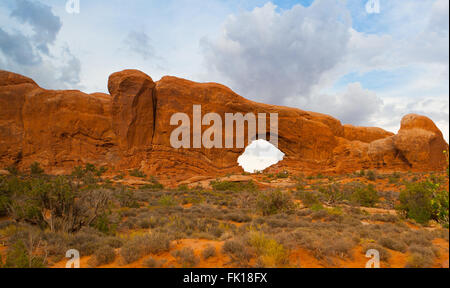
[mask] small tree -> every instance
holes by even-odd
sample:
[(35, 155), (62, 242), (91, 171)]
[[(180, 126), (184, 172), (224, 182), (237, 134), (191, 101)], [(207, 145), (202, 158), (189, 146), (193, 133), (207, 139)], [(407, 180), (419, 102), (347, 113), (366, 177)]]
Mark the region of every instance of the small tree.
[(435, 220), (448, 227), (449, 217), (449, 194), (446, 190), (441, 188), (439, 183), (435, 183), (428, 180), (428, 181), (417, 183), (412, 183), (407, 185), (406, 189), (401, 192), (399, 197), (400, 203), (397, 208), (404, 216), (413, 219), (417, 222), (422, 224), (426, 224), (431, 220)]
[(353, 193), (352, 197), (351, 195), (352, 200), (362, 206), (369, 207), (373, 207), (379, 200), (379, 196), (377, 191), (376, 190), (374, 185), (371, 184), (365, 187), (357, 187)]
[(60, 177), (51, 180), (40, 178), (24, 181), (14, 189), (7, 207), (8, 213), (14, 220), (39, 225), (43, 227), (47, 226), (51, 231), (74, 232), (79, 230), (83, 227), (93, 225), (97, 219), (103, 215), (106, 211), (110, 197), (109, 191), (98, 189), (90, 190), (86, 189), (84, 190), (78, 189), (76, 185), (68, 179), (64, 177)]
[(44, 170), (41, 168), (39, 163), (37, 162), (35, 162), (30, 165), (30, 171), (31, 175), (40, 175), (44, 173)]

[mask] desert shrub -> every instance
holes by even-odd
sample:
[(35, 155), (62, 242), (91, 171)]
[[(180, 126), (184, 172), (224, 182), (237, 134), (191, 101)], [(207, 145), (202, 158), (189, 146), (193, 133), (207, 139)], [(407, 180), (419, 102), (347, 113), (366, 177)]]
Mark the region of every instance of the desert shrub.
[(139, 246), (136, 246), (134, 241), (133, 241), (129, 243), (125, 243), (125, 245), (121, 248), (120, 253), (121, 256), (126, 264), (128, 264), (134, 262), (138, 260), (146, 254), (143, 253), (143, 249)]
[(44, 173), (44, 170), (41, 168), (39, 163), (37, 162), (35, 162), (30, 165), (30, 171), (31, 175), (40, 175)]
[(107, 238), (103, 239), (102, 244), (105, 245), (109, 246), (114, 249), (119, 248), (123, 246), (123, 240), (118, 237), (111, 236), (109, 237), (105, 237)]
[(260, 193), (257, 200), (257, 208), (261, 211), (264, 216), (293, 211), (295, 206), (290, 195), (279, 190), (273, 190), (275, 191), (264, 192)]
[(47, 253), (46, 248), (46, 244), (42, 236), (42, 232), (36, 227), (25, 225), (19, 226), (12, 226), (1, 233), (1, 234), (9, 236), (8, 241), (8, 245), (4, 267), (7, 268), (44, 268), (46, 265)]
[(193, 249), (191, 248), (185, 247), (180, 250), (175, 250), (177, 251), (172, 252), (172, 254), (184, 268), (189, 268), (193, 267), (197, 265), (199, 261), (198, 257), (195, 254)]
[(427, 232), (427, 231), (418, 230), (416, 231), (411, 231), (404, 233), (401, 235), (401, 239), (409, 246), (416, 245), (424, 247), (428, 247), (432, 246), (433, 235), (432, 234)]
[(331, 240), (331, 239), (327, 241), (324, 247), (324, 254), (333, 256), (337, 256), (343, 258), (348, 257), (352, 257), (351, 251), (355, 244), (351, 239), (347, 238), (337, 238), (339, 239)]
[(3, 216), (7, 215), (8, 210), (8, 206), (9, 206), (11, 202), (10, 198), (12, 194), (13, 193), (11, 188), (12, 188), (10, 184), (12, 182), (11, 178), (12, 179), (16, 177), (4, 177), (0, 176), (0, 216)]
[(272, 268), (281, 266), (287, 264), (287, 252), (284, 247), (275, 240), (269, 238), (260, 232), (252, 232), (249, 238), (248, 242), (250, 246), (254, 248), (259, 259), (260, 264), (265, 267), (270, 267)]
[(379, 201), (379, 197), (378, 193), (375, 189), (374, 185), (370, 184), (370, 185), (362, 187), (356, 187), (351, 197), (353, 201), (353, 202), (357, 203), (362, 206), (368, 207), (372, 207)]
[(389, 214), (374, 214), (369, 216), (372, 221), (377, 221), (389, 223), (395, 223), (399, 221), (399, 219), (397, 215)]
[(397, 251), (404, 253), (407, 251), (408, 247), (401, 239), (395, 239), (391, 237), (383, 237), (378, 240), (378, 243), (384, 247), (392, 250)]
[(108, 170), (107, 169), (106, 167), (102, 167), (97, 169), (96, 166), (90, 163), (87, 163), (84, 167), (80, 166), (76, 166), (73, 170), (71, 176), (72, 174), (72, 177), (84, 183), (84, 184), (91, 185), (97, 183), (98, 178), (96, 177), (99, 177)]
[(439, 252), (440, 251), (432, 249), (434, 248), (433, 246), (425, 247), (418, 245), (414, 244), (409, 247), (409, 251), (411, 254), (415, 254), (413, 253), (419, 254), (425, 256), (425, 257), (433, 260), (435, 258), (433, 257), (439, 256)]
[(389, 177), (389, 183), (392, 184), (396, 184), (400, 181), (401, 177), (400, 173), (396, 172), (394, 173), (390, 176)]
[(407, 184), (406, 189), (401, 192), (399, 198), (400, 203), (397, 208), (402, 214), (408, 218), (414, 219), (417, 223), (426, 224), (431, 220), (435, 220), (448, 227), (449, 215), (449, 193), (444, 189), (442, 189), (439, 183), (434, 183), (431, 181), (426, 181), (424, 182)]
[(144, 267), (149, 268), (160, 268), (164, 265), (165, 261), (166, 260), (158, 260), (152, 257), (148, 257), (150, 258), (145, 259), (142, 263)]
[(164, 189), (164, 186), (153, 176), (152, 176), (149, 178), (150, 184), (146, 184), (141, 187), (143, 189), (156, 190), (160, 190)]
[(112, 263), (115, 260), (116, 256), (115, 252), (113, 248), (105, 245), (96, 250), (92, 257), (89, 259), (89, 263), (92, 267), (96, 267)]
[(137, 224), (139, 228), (143, 229), (147, 229), (150, 228), (152, 223), (151, 223), (149, 219), (142, 219), (140, 220), (139, 220), (138, 224)]
[(216, 248), (214, 246), (210, 245), (208, 245), (202, 252), (202, 256), (205, 260), (215, 256), (216, 254)]
[(158, 202), (159, 204), (159, 205), (167, 207), (176, 206), (178, 204), (176, 200), (170, 195), (165, 195), (161, 197)]
[(139, 208), (139, 205), (133, 193), (128, 189), (124, 186), (122, 186), (114, 192), (114, 196), (118, 201), (121, 207), (135, 208)]
[(129, 175), (134, 177), (141, 178), (146, 178), (147, 176), (147, 175), (138, 169), (134, 169), (130, 171), (129, 170)]
[(256, 190), (256, 186), (253, 181), (243, 182), (220, 181), (219, 181), (212, 181), (210, 184), (212, 188), (216, 191), (232, 191), (236, 192), (243, 191), (252, 191)]
[(337, 203), (340, 202), (345, 199), (345, 195), (341, 189), (340, 185), (334, 183), (323, 187), (319, 187), (319, 191), (321, 194), (325, 203), (328, 205), (332, 205)]
[(187, 184), (182, 184), (178, 186), (177, 189), (179, 191), (189, 191), (189, 188)]
[(114, 234), (116, 230), (117, 224), (113, 223), (110, 218), (108, 214), (105, 213), (97, 217), (97, 219), (90, 225), (99, 231), (104, 233), (107, 234)]
[(413, 252), (409, 257), (407, 264), (406, 263), (405, 268), (431, 268), (433, 264), (435, 258), (429, 255), (415, 252)]
[(433, 238), (440, 238), (446, 240), (448, 243), (449, 241), (449, 230), (447, 229), (437, 229), (433, 231)]
[(102, 237), (103, 235), (97, 231), (91, 228), (83, 228), (82, 230), (75, 234), (71, 236), (68, 243), (70, 247), (79, 251), (82, 256), (89, 256), (95, 253), (96, 250), (100, 248)]
[(20, 174), (20, 172), (17, 166), (18, 165), (12, 165), (8, 167), (5, 170), (9, 172), (11, 175), (15, 175), (16, 176)]
[(15, 221), (39, 225), (44, 228), (47, 227), (52, 231), (75, 232), (84, 227), (93, 225), (98, 218), (105, 213), (110, 198), (109, 191), (98, 189), (93, 190), (85, 189), (80, 189), (71, 181), (66, 177), (47, 178), (42, 177), (22, 180), (14, 177), (9, 184), (8, 190), (10, 194), (7, 208), (9, 216), (13, 218)]
[(328, 216), (328, 212), (321, 206), (320, 205), (321, 209), (318, 209), (319, 206), (317, 206), (317, 207), (313, 212), (311, 215), (311, 217), (314, 221), (315, 220), (323, 219)]
[(289, 172), (287, 171), (282, 171), (284, 172), (280, 172), (276, 174), (276, 178), (280, 179), (284, 179), (289, 178)]
[(170, 245), (170, 238), (166, 234), (162, 233), (154, 232), (154, 233), (136, 236), (129, 241), (124, 244), (120, 251), (120, 254), (127, 264), (134, 262), (138, 260), (144, 256), (148, 254), (153, 254), (162, 252), (169, 251)]
[(44, 257), (40, 256), (36, 256), (29, 252), (25, 245), (22, 241), (18, 241), (8, 248), (5, 261), (3, 265), (4, 268), (44, 268), (46, 265)]
[(228, 220), (240, 223), (249, 222), (251, 221), (251, 217), (248, 215), (244, 213), (240, 212), (233, 212), (225, 216), (225, 219)]
[(222, 249), (223, 253), (229, 255), (232, 261), (236, 263), (240, 266), (248, 266), (248, 264), (252, 257), (253, 256), (251, 252), (242, 241), (231, 239), (232, 240), (227, 240), (222, 247)]
[(374, 171), (370, 170), (368, 172), (367, 170), (366, 177), (369, 181), (375, 181), (377, 177), (376, 173)]
[(311, 207), (316, 204), (320, 204), (320, 201), (318, 196), (316, 192), (306, 191), (302, 190), (298, 190), (296, 193), (296, 195), (302, 202), (306, 207)]
[(56, 261), (62, 259), (65, 255), (66, 251), (69, 250), (68, 241), (68, 235), (63, 233), (57, 233), (48, 231), (44, 231), (42, 235), (43, 240), (46, 245), (46, 250), (48, 254), (48, 256), (52, 256), (56, 257)]

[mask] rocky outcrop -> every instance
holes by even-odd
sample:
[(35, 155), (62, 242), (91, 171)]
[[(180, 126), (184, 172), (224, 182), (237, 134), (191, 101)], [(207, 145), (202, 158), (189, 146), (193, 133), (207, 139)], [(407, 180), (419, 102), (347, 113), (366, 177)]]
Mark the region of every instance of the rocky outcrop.
[[(77, 91), (51, 91), (40, 88), (33, 80), (10, 72), (0, 70), (0, 168), (15, 164), (25, 170), (32, 162), (37, 161), (50, 173), (62, 173), (70, 171), (74, 166), (89, 163), (108, 166), (111, 170), (140, 169), (149, 174), (181, 180), (200, 175), (215, 175), (242, 171), (237, 164), (237, 159), (244, 149), (234, 148), (190, 148), (172, 148), (170, 141), (171, 132), (177, 127), (170, 125), (171, 115), (182, 112), (192, 116), (194, 105), (202, 105), (202, 115), (214, 112), (225, 118), (225, 113), (277, 113), (279, 118), (278, 138), (280, 150), (286, 154), (285, 160), (272, 169), (284, 169), (301, 171), (307, 173), (345, 173), (363, 169), (406, 170), (440, 170), (447, 164), (442, 151), (448, 149), (441, 132), (429, 118), (417, 115), (408, 115), (403, 119), (400, 132), (396, 135), (379, 128), (356, 127), (349, 125), (342, 125), (340, 121), (330, 116), (291, 108), (256, 103), (241, 97), (225, 86), (213, 83), (197, 83), (173, 77), (164, 77), (156, 83), (148, 75), (136, 70), (126, 70), (111, 75), (108, 82), (109, 95), (101, 93), (87, 94)], [(202, 133), (210, 126), (202, 126)], [(267, 128), (271, 124), (267, 118)]]

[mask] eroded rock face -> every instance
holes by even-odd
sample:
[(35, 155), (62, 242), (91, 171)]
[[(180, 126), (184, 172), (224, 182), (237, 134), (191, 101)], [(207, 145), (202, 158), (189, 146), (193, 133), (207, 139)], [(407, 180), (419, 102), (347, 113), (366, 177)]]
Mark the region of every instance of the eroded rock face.
[(444, 150), (448, 151), (448, 145), (443, 138), (442, 132), (437, 127), (432, 120), (424, 116), (413, 114), (408, 114), (402, 120), (401, 127), (398, 133), (394, 138), (394, 143), (395, 147), (409, 164), (412, 167), (419, 169), (430, 169), (437, 170), (445, 166), (447, 160), (443, 156), (443, 152)]
[[(139, 168), (149, 174), (184, 179), (199, 175), (215, 175), (242, 171), (236, 160), (244, 150), (239, 148), (209, 149), (204, 148), (174, 149), (170, 143), (170, 135), (176, 127), (170, 125), (171, 115), (181, 112), (192, 116), (193, 105), (202, 105), (202, 115), (214, 112), (225, 118), (225, 113), (267, 113), (279, 113), (279, 149), (286, 154), (285, 159), (272, 169), (285, 169), (313, 173), (346, 173), (364, 169), (405, 170), (440, 170), (447, 164), (442, 150), (448, 150), (448, 146), (436, 125), (428, 118), (417, 115), (408, 115), (403, 119), (401, 128), (397, 136), (380, 128), (357, 127), (342, 124), (339, 120), (329, 116), (297, 109), (256, 103), (241, 97), (225, 86), (213, 83), (197, 83), (173, 77), (164, 77), (156, 83), (148, 75), (136, 70), (127, 70), (110, 75), (108, 86), (110, 95), (101, 93), (87, 94), (77, 91), (51, 91), (40, 88), (33, 80), (10, 72), (0, 70), (0, 168), (15, 164), (26, 170), (32, 162), (38, 161), (51, 173), (69, 172), (74, 166), (89, 163), (104, 165), (116, 170)], [(202, 126), (203, 132), (210, 126)]]

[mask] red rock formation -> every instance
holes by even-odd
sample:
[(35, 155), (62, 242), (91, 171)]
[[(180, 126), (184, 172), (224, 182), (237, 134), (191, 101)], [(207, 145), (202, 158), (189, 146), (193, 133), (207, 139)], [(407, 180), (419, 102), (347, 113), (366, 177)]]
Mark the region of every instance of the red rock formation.
[[(285, 160), (278, 164), (278, 168), (314, 173), (345, 173), (363, 169), (406, 170), (440, 170), (447, 164), (442, 151), (447, 150), (448, 146), (439, 130), (430, 119), (417, 115), (408, 115), (403, 119), (401, 129), (397, 135), (378, 128), (357, 127), (341, 124), (339, 120), (329, 116), (297, 109), (256, 103), (243, 98), (224, 86), (213, 83), (201, 84), (173, 77), (164, 77), (156, 83), (147, 75), (137, 70), (128, 70), (111, 74), (108, 85), (110, 95), (101, 93), (87, 94), (77, 91), (51, 91), (40, 88), (33, 80), (10, 72), (0, 70), (0, 168), (15, 164), (26, 170), (32, 162), (38, 161), (51, 173), (69, 172), (74, 166), (89, 163), (108, 166), (117, 170), (139, 168), (150, 174), (185, 179), (197, 175), (214, 175), (242, 171), (237, 165), (237, 159), (244, 149), (173, 149), (170, 144), (170, 134), (176, 127), (170, 125), (170, 118), (175, 113), (182, 112), (192, 116), (193, 105), (202, 105), (203, 114), (214, 112), (224, 117), (225, 113), (279, 113), (279, 147), (286, 155)], [(203, 126), (203, 131), (209, 127)]]

